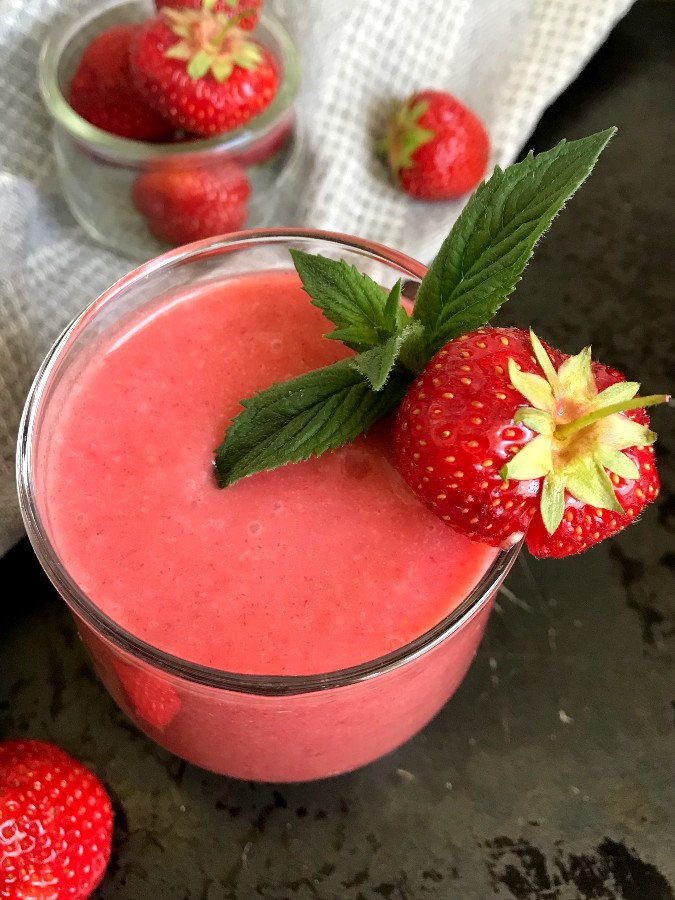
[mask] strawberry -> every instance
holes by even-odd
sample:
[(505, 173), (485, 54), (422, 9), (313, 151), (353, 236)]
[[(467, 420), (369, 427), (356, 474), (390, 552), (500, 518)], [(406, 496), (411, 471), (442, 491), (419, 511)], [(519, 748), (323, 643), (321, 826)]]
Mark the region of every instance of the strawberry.
[(180, 698), (172, 686), (165, 681), (159, 676), (145, 670), (120, 662), (115, 662), (115, 669), (127, 697), (136, 714), (146, 723), (154, 728), (163, 729), (172, 722), (182, 705)]
[(475, 188), (485, 174), (489, 150), (489, 138), (482, 123), (471, 111), (452, 95), (443, 92), (427, 90), (414, 94), (396, 109), (390, 120), (385, 141), (388, 163), (394, 180), (406, 193), (418, 199), (441, 200), (458, 197)]
[(132, 83), (129, 59), (129, 49), (132, 38), (139, 29), (137, 25), (116, 25), (96, 36), (86, 47), (71, 82), (69, 90), (69, 102), (74, 111), (92, 124), (108, 133), (135, 140), (156, 142), (169, 141), (174, 129), (164, 118), (147, 104)]
[(195, 10), (206, 9), (207, 11), (223, 13), (231, 19), (237, 18), (237, 26), (244, 30), (251, 30), (257, 25), (263, 0), (155, 0), (155, 5), (158, 11), (168, 7), (176, 9), (190, 9)]
[(14, 740), (0, 743), (0, 897), (9, 900), (86, 900), (101, 881), (110, 857), (113, 819), (111, 803), (100, 781), (85, 767), (55, 746), (37, 740)]
[(659, 493), (651, 445), (656, 436), (647, 429), (648, 419), (641, 407), (669, 399), (664, 396), (633, 399), (640, 387), (609, 368), (591, 363), (589, 347), (573, 358), (544, 346), (535, 336), (517, 328), (482, 328), (448, 342), (431, 360), (405, 397), (397, 416), (393, 436), (396, 462), (405, 480), (422, 501), (452, 527), (471, 538), (504, 548), (526, 536), (529, 550), (539, 556), (561, 556), (580, 551), (623, 528)]
[(200, 135), (209, 136), (239, 127), (266, 108), (274, 97), (278, 84), (278, 72), (276, 62), (264, 48), (252, 40), (224, 14), (165, 8), (160, 15), (150, 19), (141, 26), (132, 43), (130, 57), (135, 84), (148, 103), (176, 128)]
[(144, 216), (152, 233), (162, 242), (177, 245), (241, 229), (245, 225), (250, 186), (243, 168), (233, 160), (224, 160), (208, 167), (187, 169), (180, 166), (151, 169), (138, 176), (133, 187), (133, 200), (136, 207)]

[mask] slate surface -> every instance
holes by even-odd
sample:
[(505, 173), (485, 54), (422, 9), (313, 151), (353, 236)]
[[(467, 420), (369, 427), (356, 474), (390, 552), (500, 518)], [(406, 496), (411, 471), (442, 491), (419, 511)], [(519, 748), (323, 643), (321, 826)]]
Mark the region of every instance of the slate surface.
[[(94, 767), (115, 796), (117, 812), (113, 861), (96, 897), (106, 900), (248, 900), (382, 900), (517, 898), (521, 900), (672, 900), (675, 896), (673, 753), (673, 644), (675, 545), (675, 418), (665, 410), (655, 413), (664, 493), (638, 527), (573, 561), (538, 563), (523, 556), (510, 577), (473, 668), (455, 698), (419, 736), (388, 757), (356, 773), (310, 785), (262, 786), (219, 778), (185, 764), (156, 747), (129, 724), (94, 678), (64, 606), (46, 583), (25, 541), (0, 562), (0, 736), (36, 736), (55, 741)], [(572, 352), (590, 339), (599, 358), (641, 378), (649, 390), (675, 386), (675, 315), (672, 295), (673, 157), (671, 34), (675, 25), (675, 3), (643, 2), (635, 6), (573, 86), (552, 106), (529, 144), (537, 149), (617, 123), (621, 130), (593, 176), (547, 238), (501, 321), (534, 325), (541, 337)]]

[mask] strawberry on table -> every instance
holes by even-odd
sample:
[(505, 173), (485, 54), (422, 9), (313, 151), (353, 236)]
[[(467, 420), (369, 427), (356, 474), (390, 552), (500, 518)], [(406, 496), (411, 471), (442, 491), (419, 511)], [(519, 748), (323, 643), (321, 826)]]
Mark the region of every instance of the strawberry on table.
[(147, 102), (176, 128), (199, 135), (210, 136), (239, 127), (264, 110), (272, 100), (277, 90), (279, 77), (276, 63), (267, 50), (253, 40), (224, 13), (166, 7), (161, 13), (145, 22), (135, 36), (131, 49), (131, 66), (136, 86)]
[(489, 139), (484, 127), (476, 115), (452, 95), (438, 91), (427, 90), (415, 93), (396, 109), (390, 120), (385, 143), (389, 167), (395, 182), (412, 197), (425, 200), (443, 200), (459, 197), (476, 187), (485, 174), (489, 151)]
[(140, 174), (133, 185), (133, 202), (146, 219), (150, 230), (158, 240), (174, 246), (241, 229), (245, 225), (250, 186), (243, 167), (233, 160), (223, 160), (209, 166), (187, 169), (179, 163), (173, 166), (167, 164)]
[(498, 547), (526, 538), (529, 551), (538, 556), (563, 556), (579, 552), (626, 527), (659, 492), (652, 445), (655, 438), (642, 407), (666, 400), (663, 396), (634, 399), (640, 386), (607, 367), (591, 363), (589, 347), (573, 358), (548, 349), (534, 335), (517, 328), (482, 328), (451, 341), (437, 353), (413, 385), (400, 408), (392, 435), (398, 467), (409, 486), (432, 510), (457, 531)]
[(195, 10), (204, 9), (213, 12), (220, 12), (231, 18), (236, 18), (238, 27), (244, 30), (252, 30), (258, 22), (262, 5), (262, 0), (156, 0), (155, 5), (158, 11), (168, 7), (176, 9), (191, 9)]
[(35, 740), (14, 740), (0, 743), (0, 896), (5, 900), (86, 900), (101, 881), (110, 857), (113, 818), (111, 803), (100, 781), (85, 767), (54, 745)]
[(110, 134), (141, 141), (161, 142), (170, 140), (175, 129), (146, 102), (136, 89), (132, 80), (129, 59), (130, 42), (140, 26), (128, 24), (114, 26), (97, 35), (85, 49), (71, 82), (68, 97), (71, 107), (87, 121)]

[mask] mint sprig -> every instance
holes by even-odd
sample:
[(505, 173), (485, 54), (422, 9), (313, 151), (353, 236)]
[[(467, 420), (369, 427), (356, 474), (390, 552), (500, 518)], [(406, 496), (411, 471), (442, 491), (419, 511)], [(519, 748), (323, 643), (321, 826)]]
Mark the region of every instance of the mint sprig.
[(216, 469), (219, 486), (225, 487), (246, 476), (290, 462), (297, 462), (349, 443), (398, 405), (407, 390), (409, 379), (392, 376), (382, 390), (374, 392), (369, 381), (347, 359), (281, 383), (277, 383), (242, 402), (244, 409), (233, 421), (222, 444), (216, 450)]
[(233, 421), (214, 457), (218, 482), (223, 488), (248, 475), (334, 450), (356, 438), (398, 405), (416, 374), (446, 342), (487, 322), (515, 288), (536, 244), (566, 202), (589, 175), (615, 128), (575, 141), (563, 141), (549, 151), (529, 156), (503, 171), (498, 168), (472, 195), (421, 283), (412, 316), (400, 305), (400, 280), (389, 292), (348, 263), (292, 249), (292, 259), (306, 292), (335, 328), (325, 337), (341, 341), (357, 354), (353, 357), (268, 388), (241, 402), (244, 409)]

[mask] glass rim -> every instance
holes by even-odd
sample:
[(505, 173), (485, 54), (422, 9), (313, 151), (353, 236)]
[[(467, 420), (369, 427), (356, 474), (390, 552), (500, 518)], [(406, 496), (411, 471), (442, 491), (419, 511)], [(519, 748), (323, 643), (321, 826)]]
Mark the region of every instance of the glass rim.
[(43, 101), (52, 119), (66, 130), (75, 139), (86, 144), (92, 150), (115, 157), (119, 162), (140, 163), (144, 161), (186, 156), (211, 151), (234, 153), (248, 149), (269, 132), (284, 114), (291, 109), (298, 90), (300, 78), (300, 60), (293, 40), (279, 20), (265, 11), (261, 13), (259, 24), (274, 38), (280, 49), (283, 74), (274, 98), (265, 110), (241, 127), (209, 138), (200, 138), (173, 143), (155, 143), (135, 140), (111, 134), (86, 121), (71, 107), (59, 85), (58, 68), (62, 53), (73, 38), (93, 21), (117, 7), (132, 5), (142, 0), (108, 0), (80, 17), (67, 19), (51, 29), (42, 45), (38, 61), (38, 84)]
[(37, 506), (32, 474), (32, 452), (38, 412), (50, 377), (94, 315), (136, 282), (148, 279), (156, 272), (175, 265), (228, 252), (250, 245), (294, 241), (322, 241), (362, 252), (420, 281), (427, 270), (422, 264), (404, 254), (383, 245), (336, 232), (309, 229), (275, 228), (237, 232), (216, 239), (210, 238), (168, 252), (134, 269), (106, 290), (71, 321), (48, 352), (31, 386), (20, 423), (16, 463), (17, 485), (21, 512), (29, 539), (44, 570), (73, 613), (85, 621), (98, 635), (144, 663), (193, 683), (238, 693), (272, 696), (305, 694), (367, 681), (396, 669), (424, 655), (449, 637), (488, 603), (508, 573), (522, 547), (522, 541), (506, 550), (499, 550), (491, 565), (458, 607), (429, 630), (402, 647), (363, 663), (337, 670), (309, 675), (261, 675), (230, 672), (194, 662), (164, 651), (127, 631), (99, 609), (70, 576), (49, 539)]

